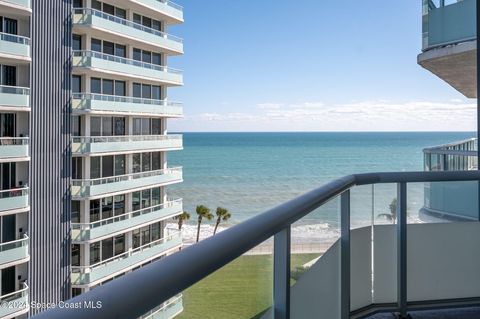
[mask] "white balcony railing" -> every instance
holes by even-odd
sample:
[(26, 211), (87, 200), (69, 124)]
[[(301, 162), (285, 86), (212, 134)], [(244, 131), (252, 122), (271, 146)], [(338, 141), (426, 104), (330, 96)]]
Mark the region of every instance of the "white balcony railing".
[(28, 95), (30, 95), (30, 89), (25, 87), (13, 86), (0, 85), (0, 93), (9, 94)]
[(0, 32), (0, 41), (4, 41), (21, 44), (26, 45), (30, 45), (30, 39), (27, 37), (17, 35), (13, 34)]
[(117, 23), (120, 25), (133, 28), (139, 30), (170, 40), (180, 43), (183, 43), (183, 39), (149, 27), (147, 27), (141, 24), (128, 20), (97, 10), (89, 8), (74, 8), (74, 14), (80, 14), (86, 16), (92, 15), (93, 16)]
[(72, 140), (73, 143), (80, 143), (84, 144), (89, 143), (111, 143), (130, 142), (153, 141), (177, 141), (182, 140), (182, 135), (133, 135), (131, 136), (104, 136), (82, 137), (73, 137)]
[[(96, 58), (108, 61), (110, 61), (127, 65), (139, 67), (146, 69), (154, 70), (168, 73), (180, 75), (184, 73), (180, 70), (167, 67), (155, 64), (144, 62), (112, 55), (94, 51), (89, 51), (82, 50), (78, 51), (73, 51), (73, 57), (90, 58)], [(80, 64), (76, 66), (81, 66)]]

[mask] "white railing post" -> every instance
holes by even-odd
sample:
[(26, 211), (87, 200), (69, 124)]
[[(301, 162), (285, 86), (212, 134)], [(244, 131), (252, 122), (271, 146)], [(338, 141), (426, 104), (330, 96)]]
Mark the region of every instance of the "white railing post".
[(290, 319), (290, 279), (291, 239), (291, 227), (289, 226), (275, 235), (274, 238), (274, 255), (273, 257), (274, 261), (273, 270), (274, 276), (273, 281), (273, 287), (274, 319)]
[(350, 189), (341, 194), (341, 238), (340, 242), (341, 258), (340, 295), (340, 318), (345, 319), (350, 318), (350, 247)]

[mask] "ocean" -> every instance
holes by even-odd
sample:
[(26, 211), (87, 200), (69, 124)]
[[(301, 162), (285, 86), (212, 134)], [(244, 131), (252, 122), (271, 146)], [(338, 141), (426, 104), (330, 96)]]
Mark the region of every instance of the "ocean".
[[(476, 133), (462, 132), (365, 132), (332, 133), (184, 133), (184, 150), (169, 153), (169, 166), (183, 166), (184, 183), (169, 187), (169, 196), (183, 198), (185, 210), (191, 213), (192, 219), (189, 223), (192, 227), (195, 223), (195, 206), (202, 204), (214, 209), (219, 206), (227, 208), (232, 214), (232, 218), (227, 225), (236, 224), (336, 178), (354, 173), (401, 171), (423, 171), (423, 148), (473, 137)], [(368, 223), (382, 213), (388, 213), (388, 207), (395, 196), (395, 184), (374, 187), (368, 186), (355, 189), (352, 193), (352, 224), (359, 226)], [(306, 227), (316, 233), (320, 228), (325, 235), (330, 230), (333, 237), (338, 227), (339, 200), (330, 203), (302, 220), (296, 230), (300, 235), (310, 233)], [(408, 202), (409, 217), (415, 219), (423, 202), (423, 185), (410, 185)], [(202, 235), (208, 236), (209, 228), (202, 230)]]

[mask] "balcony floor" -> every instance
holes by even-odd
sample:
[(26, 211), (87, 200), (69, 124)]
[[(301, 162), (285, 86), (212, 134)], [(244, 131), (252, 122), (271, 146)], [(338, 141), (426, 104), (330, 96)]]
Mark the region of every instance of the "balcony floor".
[[(435, 310), (413, 311), (409, 313), (412, 319), (476, 319), (480, 318), (480, 307), (468, 307), (466, 308), (449, 309)], [(368, 317), (368, 319), (389, 319), (396, 318), (398, 317), (391, 313), (381, 313)]]

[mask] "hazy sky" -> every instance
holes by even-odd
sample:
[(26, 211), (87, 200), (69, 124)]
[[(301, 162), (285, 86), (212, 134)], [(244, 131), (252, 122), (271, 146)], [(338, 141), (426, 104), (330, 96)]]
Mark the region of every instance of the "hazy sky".
[(416, 59), (421, 50), (421, 0), (388, 1), (376, 0), (325, 1), (321, 0), (265, 0), (245, 1), (223, 0), (177, 0), (184, 8), (186, 22), (182, 25), (170, 27), (169, 32), (184, 37), (186, 55), (170, 58), (170, 65), (184, 70), (185, 87), (170, 89), (170, 99), (184, 102), (185, 119), (169, 121), (169, 131), (366, 131), (475, 130), (475, 100), (469, 100), (441, 80), (417, 65)]

